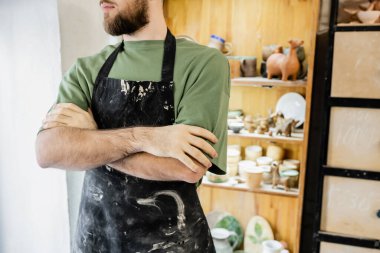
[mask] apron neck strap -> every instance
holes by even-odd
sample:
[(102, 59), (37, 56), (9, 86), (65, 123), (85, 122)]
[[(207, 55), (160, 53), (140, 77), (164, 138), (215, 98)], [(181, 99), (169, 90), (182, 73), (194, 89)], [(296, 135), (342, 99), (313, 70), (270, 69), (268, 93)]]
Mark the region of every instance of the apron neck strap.
[(164, 48), (164, 52), (162, 68), (161, 79), (163, 81), (169, 82), (174, 80), (174, 69), (176, 50), (176, 42), (175, 38), (172, 34), (168, 28), (167, 30), (167, 34), (165, 39)]
[[(176, 51), (176, 42), (175, 38), (172, 34), (168, 28), (164, 44), (164, 53), (162, 67), (161, 80), (168, 82), (172, 81), (174, 76), (174, 67)], [(103, 66), (101, 68), (95, 82), (95, 85), (99, 83), (101, 79), (108, 76), (117, 57), (118, 53), (124, 51), (124, 40), (120, 44), (112, 53), (107, 59)]]

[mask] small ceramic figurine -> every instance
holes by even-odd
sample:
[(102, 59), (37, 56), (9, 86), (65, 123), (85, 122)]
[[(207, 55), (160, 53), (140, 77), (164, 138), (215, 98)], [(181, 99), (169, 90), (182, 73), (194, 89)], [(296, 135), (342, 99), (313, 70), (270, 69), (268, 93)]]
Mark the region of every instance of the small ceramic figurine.
[(298, 122), (299, 121), (297, 121), (293, 119), (285, 119), (283, 122), (279, 123), (277, 123), (275, 128), (273, 128), (269, 131), (269, 135), (271, 136), (274, 135), (278, 135), (278, 134), (282, 135), (282, 134), (286, 136), (287, 137), (291, 137), (291, 135), (292, 131)]
[(262, 118), (257, 121), (259, 122), (257, 127), (255, 131), (256, 134), (266, 134), (264, 133), (268, 132), (269, 128), (269, 122), (267, 118)]
[(270, 56), (269, 57), (266, 63), (266, 67), (268, 78), (269, 80), (274, 76), (282, 76), (282, 81), (287, 81), (289, 76), (295, 81), (297, 77), (298, 72), (300, 68), (300, 63), (298, 59), (296, 49), (302, 45), (303, 45), (303, 41), (297, 40), (289, 40), (290, 47), (290, 51), (288, 55), (281, 53), (275, 53)]
[(282, 185), (284, 187), (285, 191), (289, 191), (290, 190), (289, 183), (289, 177), (280, 177), (279, 169), (279, 165), (277, 161), (275, 161), (271, 164), (272, 180), (272, 188), (278, 188), (278, 185)]
[(277, 124), (278, 125), (282, 125), (285, 119), (283, 113), (281, 112), (278, 112), (274, 113), (270, 113), (269, 120), (269, 127), (271, 128), (275, 128)]
[(253, 133), (257, 127), (257, 124), (253, 117), (254, 116), (248, 115), (244, 118), (244, 124), (245, 130), (246, 128), (249, 133)]

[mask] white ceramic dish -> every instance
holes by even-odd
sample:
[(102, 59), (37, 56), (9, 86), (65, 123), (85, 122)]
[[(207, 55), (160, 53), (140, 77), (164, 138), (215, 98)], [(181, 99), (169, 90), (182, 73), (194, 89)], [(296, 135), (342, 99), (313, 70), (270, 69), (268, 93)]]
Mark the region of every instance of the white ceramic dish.
[(258, 165), (260, 166), (263, 165), (271, 165), (271, 164), (273, 161), (273, 159), (269, 157), (265, 156), (261, 156), (263, 157), (256, 158), (258, 159), (256, 160)]
[(292, 118), (298, 121), (299, 121), (296, 126), (297, 127), (301, 126), (304, 122), (305, 118), (306, 106), (306, 102), (304, 98), (300, 94), (291, 92), (281, 96), (276, 105), (276, 112), (281, 112), (283, 113), (285, 118)]

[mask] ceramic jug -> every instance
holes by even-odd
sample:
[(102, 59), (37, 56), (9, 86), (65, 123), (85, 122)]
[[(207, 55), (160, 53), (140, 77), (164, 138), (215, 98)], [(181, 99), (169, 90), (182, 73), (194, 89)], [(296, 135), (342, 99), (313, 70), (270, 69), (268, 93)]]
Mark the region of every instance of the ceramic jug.
[(213, 48), (215, 48), (222, 52), (225, 55), (230, 55), (232, 52), (232, 43), (228, 42), (227, 42), (222, 38), (218, 36), (213, 34), (214, 35), (211, 35), (209, 42), (207, 46)]
[[(238, 242), (236, 233), (223, 228), (213, 228), (211, 231), (216, 252), (217, 253), (233, 253), (233, 249), (236, 247)], [(231, 246), (228, 240), (231, 237), (235, 237), (236, 239), (233, 246)]]

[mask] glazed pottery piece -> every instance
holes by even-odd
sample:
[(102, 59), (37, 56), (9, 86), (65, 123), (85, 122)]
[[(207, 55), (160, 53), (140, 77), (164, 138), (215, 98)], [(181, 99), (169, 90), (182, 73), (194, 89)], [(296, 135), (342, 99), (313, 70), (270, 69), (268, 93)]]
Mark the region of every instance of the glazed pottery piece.
[(300, 63), (297, 56), (296, 49), (305, 43), (301, 40), (289, 40), (290, 47), (290, 51), (288, 55), (281, 53), (275, 53), (270, 56), (267, 61), (266, 64), (267, 75), (268, 79), (272, 79), (273, 76), (281, 76), (282, 81), (287, 81), (290, 76), (294, 82), (297, 78), (297, 75), (300, 68)]
[(259, 216), (255, 216), (250, 219), (250, 220), (247, 226), (244, 239), (244, 250), (251, 253), (262, 253), (262, 243), (267, 240), (273, 240), (274, 238), (273, 232), (271, 227), (269, 224), (263, 217)]

